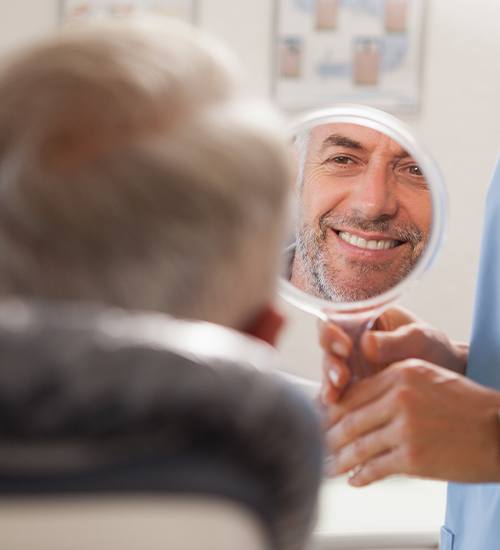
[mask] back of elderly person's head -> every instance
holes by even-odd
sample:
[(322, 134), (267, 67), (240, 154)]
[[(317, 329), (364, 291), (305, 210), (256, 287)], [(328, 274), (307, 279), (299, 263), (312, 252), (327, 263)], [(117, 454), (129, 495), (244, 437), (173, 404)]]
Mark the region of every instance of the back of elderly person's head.
[(0, 76), (0, 295), (100, 302), (129, 309), (159, 310), (178, 316), (203, 319), (241, 328), (269, 301), (274, 285), (287, 188), (288, 166), (279, 123), (267, 106), (246, 99), (232, 60), (219, 46), (190, 27), (171, 22), (133, 22), (72, 29), (24, 52), (6, 66)]

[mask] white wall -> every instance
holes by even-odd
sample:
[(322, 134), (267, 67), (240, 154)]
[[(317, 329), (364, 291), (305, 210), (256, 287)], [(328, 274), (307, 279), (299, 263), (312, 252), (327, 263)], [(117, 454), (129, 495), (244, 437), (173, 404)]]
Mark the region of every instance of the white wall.
[[(500, 73), (499, 69), (500, 35), (497, 24), (500, 19), (500, 3), (496, 0), (443, 0), (432, 2), (424, 0), (428, 4), (425, 37), (422, 109), (418, 115), (407, 119), (433, 153), (442, 168), (449, 190), (451, 216), (446, 246), (434, 268), (404, 301), (416, 312), (456, 338), (465, 339), (469, 334), (478, 256), (484, 197), (497, 152), (500, 148)], [(250, 74), (250, 85), (258, 92), (267, 94), (270, 87), (270, 61), (273, 0), (200, 0), (200, 25), (225, 40), (240, 58)], [(0, 50), (5, 50), (32, 37), (51, 31), (56, 26), (58, 0), (0, 0)], [(293, 370), (318, 373), (319, 356), (315, 344), (315, 320), (284, 305), (291, 318), (281, 346)]]
[(39, 37), (46, 33), (51, 32), (55, 27), (57, 22), (58, 10), (59, 4), (57, 0), (0, 0), (0, 52), (5, 52), (20, 44)]

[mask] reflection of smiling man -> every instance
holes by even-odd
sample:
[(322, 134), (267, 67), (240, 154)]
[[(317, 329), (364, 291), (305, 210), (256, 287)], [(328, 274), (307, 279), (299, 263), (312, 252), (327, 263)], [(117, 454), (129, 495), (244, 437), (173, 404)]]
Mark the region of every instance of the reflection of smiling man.
[(329, 124), (315, 127), (309, 134), (298, 139), (303, 165), (301, 169), (302, 183), (300, 190), (300, 218), (295, 255), (292, 266), (291, 283), (314, 295), (336, 301), (351, 301), (369, 298), (388, 290), (409, 273), (421, 254), (429, 236), (432, 217), (431, 199), (426, 182), (418, 166), (409, 154), (390, 138), (372, 129), (352, 124)]

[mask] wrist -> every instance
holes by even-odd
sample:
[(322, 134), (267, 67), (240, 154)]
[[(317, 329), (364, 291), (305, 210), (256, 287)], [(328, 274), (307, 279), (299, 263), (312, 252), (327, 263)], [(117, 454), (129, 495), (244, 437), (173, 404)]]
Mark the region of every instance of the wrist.
[(470, 481), (485, 483), (500, 483), (500, 392), (492, 389), (483, 387), (481, 422), (481, 428), (477, 427), (482, 434), (477, 443), (477, 448), (478, 454), (476, 455), (479, 460), (476, 464), (475, 470), (480, 474), (477, 478)]

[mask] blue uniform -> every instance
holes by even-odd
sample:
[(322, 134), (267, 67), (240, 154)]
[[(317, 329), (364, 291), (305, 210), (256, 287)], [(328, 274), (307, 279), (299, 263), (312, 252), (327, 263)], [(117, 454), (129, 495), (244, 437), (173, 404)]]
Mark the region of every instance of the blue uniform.
[[(476, 296), (475, 314), (467, 374), (472, 379), (483, 385), (500, 390), (500, 159), (499, 157), (488, 194), (479, 273)], [(500, 484), (464, 484), (450, 483), (448, 489), (448, 499), (445, 525), (442, 529), (440, 550), (500, 550)]]

